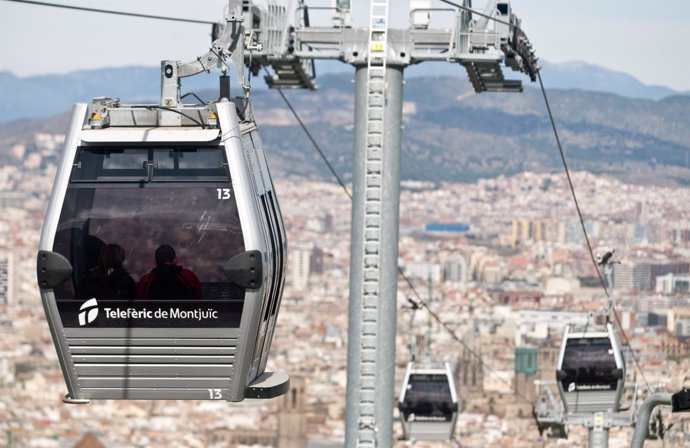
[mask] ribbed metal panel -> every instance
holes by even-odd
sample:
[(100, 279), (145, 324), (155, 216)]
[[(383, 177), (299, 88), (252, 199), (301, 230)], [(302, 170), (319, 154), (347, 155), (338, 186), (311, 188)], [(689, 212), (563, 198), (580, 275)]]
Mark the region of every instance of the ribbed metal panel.
[(67, 339), (81, 397), (89, 399), (228, 399), (238, 338), (141, 338), (104, 337), (86, 338), (73, 337)]
[(227, 387), (227, 378), (209, 377), (181, 378), (141, 377), (137, 378), (117, 377), (95, 377), (85, 376), (79, 378), (79, 382), (83, 389), (90, 388), (178, 388), (184, 387), (185, 388), (222, 388)]
[(188, 364), (223, 364), (231, 365), (234, 359), (234, 356), (218, 356), (208, 355), (204, 356), (185, 354), (149, 354), (145, 355), (129, 354), (91, 354), (87, 355), (73, 355), (73, 362), (78, 365), (81, 364), (93, 364), (97, 363), (108, 364)]
[(449, 421), (417, 421), (406, 424), (406, 435), (409, 440), (448, 440), (452, 439), (453, 422)]
[(75, 360), (81, 355), (162, 355), (166, 356), (185, 355), (193, 355), (197, 356), (204, 355), (220, 356), (235, 355), (235, 347), (205, 347), (201, 346), (183, 347), (177, 346), (173, 347), (139, 346), (114, 346), (102, 345), (98, 346), (88, 345), (71, 347), (71, 352)]
[(202, 364), (116, 364), (94, 363), (77, 363), (75, 366), (79, 377), (84, 376), (127, 376), (131, 378), (142, 376), (148, 377), (153, 376), (168, 377), (172, 378), (189, 376), (193, 377), (208, 376), (226, 377), (229, 379), (232, 373), (232, 365)]
[(609, 391), (599, 391), (575, 392), (566, 392), (565, 395), (567, 410), (569, 414), (590, 414), (596, 412), (604, 412), (612, 409), (616, 400), (616, 389)]
[(141, 388), (116, 389), (112, 388), (84, 388), (82, 391), (84, 397), (88, 399), (121, 399), (144, 400), (167, 400), (171, 399), (186, 400), (190, 400), (209, 399), (213, 397), (218, 400), (229, 400), (229, 394), (228, 389), (218, 389), (218, 393), (205, 388), (200, 388), (196, 389), (192, 388), (187, 389), (177, 388), (172, 389), (164, 388), (155, 389)]
[(128, 339), (123, 343), (123, 339), (113, 338), (85, 338), (74, 337), (66, 339), (72, 348), (82, 346), (118, 346), (123, 347), (154, 346), (161, 349), (167, 347), (171, 348), (192, 347), (231, 347), (233, 350), (237, 343), (237, 338), (220, 339), (194, 338), (177, 339), (163, 338)]

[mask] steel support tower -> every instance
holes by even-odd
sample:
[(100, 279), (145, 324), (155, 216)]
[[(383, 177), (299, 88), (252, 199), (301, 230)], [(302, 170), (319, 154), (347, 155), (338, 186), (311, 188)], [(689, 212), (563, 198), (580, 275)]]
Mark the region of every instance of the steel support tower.
[[(524, 72), (535, 82), (538, 67), (530, 44), (511, 8), (509, 1), (489, 0), (483, 12), (476, 14), (471, 8), (471, 0), (458, 0), (458, 7), (441, 9), (430, 7), (430, 2), (412, 2), (416, 5), (410, 14), (410, 26), (406, 29), (389, 28), (389, 0), (370, 0), (369, 24), (362, 28), (352, 27), (350, 21), (351, 10), (349, 0), (337, 0), (331, 10), (333, 21), (329, 26), (316, 26), (310, 22), (308, 5), (302, 0), (296, 4), (294, 25), (288, 25), (287, 18), (294, 11), (282, 6), (259, 7), (245, 0), (243, 4), (246, 26), (262, 45), (245, 55), (245, 62), (254, 74), (269, 66), (273, 73), (265, 78), (271, 88), (315, 88), (314, 59), (338, 60), (355, 67), (355, 113), (349, 309), (347, 393), (345, 442), (348, 447), (387, 447), (393, 444), (393, 426), (397, 277), (400, 187), (400, 156), (404, 68), (425, 61), (443, 61), (463, 66), (475, 91), (522, 92), (522, 81), (504, 79), (502, 65)], [(434, 29), (430, 27), (432, 13), (452, 16), (454, 27)]]

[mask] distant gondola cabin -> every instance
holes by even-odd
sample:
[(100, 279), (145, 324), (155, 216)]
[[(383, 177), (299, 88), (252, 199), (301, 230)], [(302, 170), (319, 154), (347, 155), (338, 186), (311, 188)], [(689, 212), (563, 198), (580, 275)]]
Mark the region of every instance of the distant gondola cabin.
[(594, 328), (590, 327), (579, 331), (570, 326), (565, 328), (557, 370), (557, 380), (559, 389), (568, 414), (590, 414), (596, 412), (614, 412), (618, 410), (625, 381), (625, 366), (621, 351), (621, 347), (611, 323), (602, 328)]
[(398, 407), (405, 440), (452, 440), (459, 409), (456, 389), (449, 363), (438, 366), (429, 366), (410, 362), (407, 367), (401, 390)]

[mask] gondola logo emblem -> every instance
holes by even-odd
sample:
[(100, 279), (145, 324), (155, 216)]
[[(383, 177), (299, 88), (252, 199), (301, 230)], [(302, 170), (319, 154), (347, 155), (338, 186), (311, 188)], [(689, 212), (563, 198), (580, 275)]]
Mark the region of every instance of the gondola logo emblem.
[(78, 315), (79, 325), (84, 326), (93, 322), (97, 318), (99, 311), (98, 304), (96, 298), (93, 298), (88, 300), (81, 305), (79, 314)]
[(570, 384), (568, 388), (568, 392), (573, 392), (575, 391), (577, 386), (576, 385), (574, 382)]

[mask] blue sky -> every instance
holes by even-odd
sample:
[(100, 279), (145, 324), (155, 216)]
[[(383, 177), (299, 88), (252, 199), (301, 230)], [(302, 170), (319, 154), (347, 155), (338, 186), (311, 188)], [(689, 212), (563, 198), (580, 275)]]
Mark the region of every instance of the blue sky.
[[(513, 9), (517, 13), (539, 56), (551, 62), (582, 61), (631, 74), (644, 83), (662, 85), (678, 90), (690, 91), (690, 61), (684, 43), (690, 14), (690, 0), (512, 0)], [(81, 69), (133, 65), (155, 66), (163, 59), (190, 60), (208, 49), (210, 31), (208, 26), (123, 17), (21, 4), (0, 0), (0, 70), (8, 70), (19, 76), (70, 72)], [(97, 2), (82, 0), (45, 0), (58, 3), (140, 13), (208, 20), (219, 20), (227, 0), (103, 0)], [(409, 2), (405, 0), (391, 0), (393, 15), (392, 26), (403, 26), (407, 19)], [(363, 21), (368, 13), (368, 0), (352, 0), (356, 20)], [(307, 0), (308, 6), (331, 5), (331, 0)], [(474, 8), (483, 8), (485, 0), (473, 0)], [(441, 2), (434, 0), (432, 6), (446, 7)], [(275, 0), (281, 4), (287, 4), (288, 0)]]

